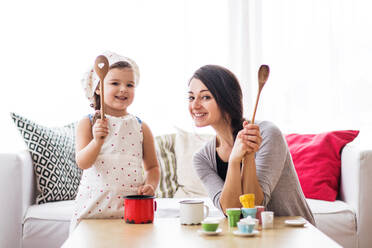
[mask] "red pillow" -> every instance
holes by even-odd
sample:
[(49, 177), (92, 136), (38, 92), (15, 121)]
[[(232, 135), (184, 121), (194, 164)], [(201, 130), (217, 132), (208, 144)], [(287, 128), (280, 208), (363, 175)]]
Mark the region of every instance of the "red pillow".
[(302, 189), (306, 198), (319, 199), (329, 201), (335, 201), (339, 190), (339, 182), (341, 170), (341, 152), (343, 147), (348, 143), (354, 140), (359, 133), (359, 131), (351, 130), (347, 130), (343, 131), (336, 131), (318, 134), (308, 134), (304, 135), (298, 134), (291, 134), (285, 135), (293, 161), (295, 168), (297, 172)]

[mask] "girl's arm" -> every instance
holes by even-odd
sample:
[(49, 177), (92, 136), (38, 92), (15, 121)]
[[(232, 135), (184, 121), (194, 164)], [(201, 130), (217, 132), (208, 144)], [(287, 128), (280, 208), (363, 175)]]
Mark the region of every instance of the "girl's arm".
[(143, 138), (143, 156), (144, 168), (146, 176), (145, 183), (143, 186), (138, 189), (138, 194), (149, 195), (154, 195), (159, 182), (160, 177), (160, 173), (158, 161), (156, 155), (155, 147), (154, 143), (154, 139), (150, 129), (146, 123), (142, 122)]
[(104, 120), (98, 119), (95, 123), (93, 127), (93, 135), (92, 132), (92, 127), (90, 121), (88, 117), (86, 117), (79, 122), (77, 127), (76, 134), (76, 162), (80, 169), (86, 169), (90, 168), (95, 161), (99, 153), (104, 142), (104, 138), (108, 135), (107, 121), (105, 118)]

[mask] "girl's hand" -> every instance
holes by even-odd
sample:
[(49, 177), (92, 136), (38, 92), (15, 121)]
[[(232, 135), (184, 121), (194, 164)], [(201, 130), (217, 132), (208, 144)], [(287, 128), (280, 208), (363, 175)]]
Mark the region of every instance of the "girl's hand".
[(249, 124), (246, 120), (243, 124), (243, 129), (238, 132), (229, 160), (234, 161), (240, 163), (245, 155), (250, 154), (257, 152), (260, 146), (262, 141), (262, 137), (261, 137), (258, 125), (253, 124)]
[(155, 193), (154, 187), (150, 184), (146, 184), (141, 186), (138, 188), (138, 195), (149, 195), (153, 196)]
[(107, 137), (108, 133), (108, 128), (107, 119), (97, 119), (92, 129), (94, 141), (101, 145), (104, 143), (104, 139)]

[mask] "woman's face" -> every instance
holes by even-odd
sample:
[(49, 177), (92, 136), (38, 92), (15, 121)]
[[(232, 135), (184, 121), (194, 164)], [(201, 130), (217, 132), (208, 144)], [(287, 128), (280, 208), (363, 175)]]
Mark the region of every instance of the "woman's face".
[(206, 86), (202, 82), (201, 80), (193, 78), (190, 82), (188, 95), (189, 101), (189, 111), (197, 127), (204, 127), (209, 125), (214, 126), (218, 125), (222, 120), (222, 115), (220, 110), (213, 96)]

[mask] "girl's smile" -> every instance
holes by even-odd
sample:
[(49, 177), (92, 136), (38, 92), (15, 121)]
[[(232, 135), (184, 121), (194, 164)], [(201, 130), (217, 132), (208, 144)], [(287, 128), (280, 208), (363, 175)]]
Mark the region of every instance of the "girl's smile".
[(123, 101), (127, 100), (128, 98), (124, 96), (115, 96), (116, 99)]

